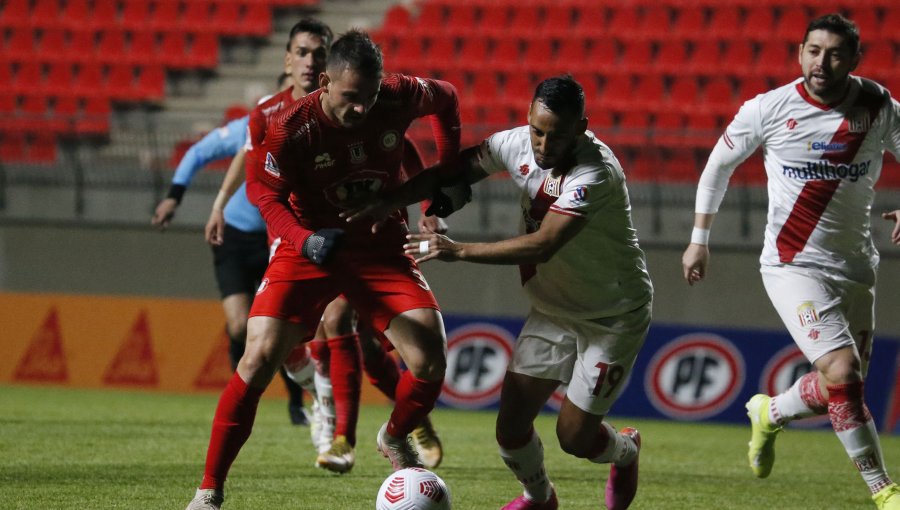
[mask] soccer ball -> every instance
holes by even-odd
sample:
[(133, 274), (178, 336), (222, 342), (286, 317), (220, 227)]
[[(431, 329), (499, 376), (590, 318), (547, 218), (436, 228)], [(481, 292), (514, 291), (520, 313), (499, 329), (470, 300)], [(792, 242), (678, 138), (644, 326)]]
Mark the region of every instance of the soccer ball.
[(385, 479), (379, 490), (376, 502), (376, 510), (451, 510), (450, 493), (444, 481), (432, 472), (422, 468), (406, 468), (395, 472)]

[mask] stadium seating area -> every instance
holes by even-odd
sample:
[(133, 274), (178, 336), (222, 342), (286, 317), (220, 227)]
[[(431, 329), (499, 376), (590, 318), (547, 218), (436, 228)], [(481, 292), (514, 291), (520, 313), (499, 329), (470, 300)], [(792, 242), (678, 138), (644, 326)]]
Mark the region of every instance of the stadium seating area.
[(104, 137), (109, 133), (109, 114), (116, 103), (159, 103), (165, 99), (167, 72), (171, 70), (213, 70), (218, 65), (220, 37), (265, 38), (272, 32), (272, 9), (279, 6), (316, 5), (319, 0), (6, 0), (0, 9), (0, 97), (0, 158), (8, 162), (21, 161), (37, 163), (56, 161), (56, 138)]
[[(585, 86), (591, 128), (615, 148), (634, 178), (664, 182), (693, 180), (721, 130), (744, 100), (799, 76), (795, 50), (809, 18), (836, 9), (852, 17), (862, 29), (864, 59), (858, 73), (874, 78), (900, 94), (900, 5), (894, 0), (844, 0), (826, 7), (812, 0), (419, 0), (391, 6), (373, 36), (383, 46), (389, 70), (443, 78), (455, 84), (460, 91), (465, 143), (476, 143), (489, 131), (524, 122), (525, 107), (539, 78), (568, 71)], [(9, 84), (0, 89), (0, 157), (5, 161), (53, 162), (56, 137), (104, 137), (109, 131), (109, 113), (116, 103), (160, 103), (165, 99), (167, 71), (216, 69), (221, 37), (267, 37), (272, 31), (272, 8), (285, 5), (316, 5), (320, 0), (5, 0), (0, 8), (0, 83)], [(882, 183), (900, 188), (900, 167), (891, 162), (885, 169)], [(430, 149), (428, 126), (416, 126), (412, 132), (426, 151)], [(751, 184), (765, 181), (760, 165), (740, 178)]]
[[(454, 83), (460, 91), (465, 143), (476, 143), (486, 131), (523, 122), (525, 107), (539, 78), (568, 71), (585, 86), (590, 126), (626, 160), (633, 178), (663, 181), (695, 180), (705, 158), (723, 128), (745, 99), (799, 77), (796, 48), (810, 18), (838, 8), (831, 3), (825, 11), (820, 2), (777, 0), (630, 0), (428, 0), (419, 2), (415, 11), (397, 4), (387, 12), (384, 24), (374, 35), (384, 48), (388, 67), (397, 71), (440, 77)], [(898, 56), (900, 4), (887, 0), (855, 0), (838, 9), (860, 23), (866, 56), (858, 71), (900, 92)], [(750, 183), (765, 182), (761, 164), (741, 178)], [(900, 167), (894, 167), (884, 176), (900, 186)], [(416, 136), (427, 140), (427, 129)]]

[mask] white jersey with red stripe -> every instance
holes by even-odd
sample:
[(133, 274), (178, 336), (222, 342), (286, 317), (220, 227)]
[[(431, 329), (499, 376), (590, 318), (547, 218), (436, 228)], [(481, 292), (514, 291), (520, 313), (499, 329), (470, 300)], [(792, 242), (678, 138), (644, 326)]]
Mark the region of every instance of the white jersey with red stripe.
[(845, 98), (831, 105), (819, 104), (805, 89), (802, 78), (750, 100), (744, 104), (713, 149), (698, 188), (696, 212), (710, 214), (717, 212), (731, 174), (738, 165), (762, 145), (767, 176), (769, 204), (764, 246), (760, 261), (764, 267), (791, 264), (835, 271), (855, 281), (874, 283), (874, 272), (880, 258), (870, 235), (870, 214), (874, 196), (874, 186), (881, 173), (884, 150), (900, 156), (900, 106), (883, 87), (867, 79), (852, 76)]
[(574, 150), (574, 162), (568, 171), (555, 176), (552, 169), (541, 169), (535, 161), (531, 146), (528, 125), (493, 134), (480, 145), (481, 166), (489, 173), (508, 172), (514, 182), (523, 189), (522, 208), (526, 232), (535, 232), (548, 212), (583, 218), (588, 221), (584, 228), (545, 263), (519, 266), (523, 284), (534, 308), (546, 314), (577, 319), (590, 319), (616, 316), (636, 309), (651, 300), (652, 288), (644, 257), (632, 224), (630, 202), (622, 167), (610, 149), (589, 131), (579, 139)]

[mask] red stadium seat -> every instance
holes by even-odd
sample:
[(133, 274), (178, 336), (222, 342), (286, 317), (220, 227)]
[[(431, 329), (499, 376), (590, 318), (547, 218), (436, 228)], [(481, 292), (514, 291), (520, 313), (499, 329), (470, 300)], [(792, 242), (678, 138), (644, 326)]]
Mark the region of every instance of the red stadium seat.
[(598, 105), (607, 110), (616, 111), (622, 111), (630, 106), (632, 100), (633, 92), (632, 79), (630, 75), (614, 75), (608, 77), (598, 102)]
[(662, 107), (674, 111), (688, 112), (694, 110), (700, 99), (699, 96), (697, 82), (693, 77), (687, 76), (677, 76), (671, 86), (667, 104)]
[(560, 59), (554, 58), (554, 40), (546, 38), (537, 37), (525, 40), (526, 47), (524, 51), (523, 60), (524, 68), (533, 72), (554, 73), (563, 71), (566, 63)]
[(119, 25), (126, 30), (139, 30), (146, 29), (148, 22), (151, 18), (150, 13), (150, 9), (151, 5), (149, 0), (129, 0), (124, 2)]
[(802, 39), (808, 24), (811, 20), (810, 15), (804, 7), (793, 5), (784, 7), (775, 26), (773, 36), (781, 40), (795, 44)]
[(736, 28), (743, 26), (743, 21), (737, 6), (726, 4), (720, 4), (713, 9), (709, 25), (707, 29), (707, 36), (722, 39), (731, 39), (734, 37)]
[(649, 39), (658, 39), (660, 34), (672, 34), (672, 16), (667, 6), (652, 3), (644, 6), (644, 11), (639, 21), (636, 31), (637, 36)]
[(35, 0), (30, 13), (29, 24), (34, 27), (45, 28), (51, 28), (64, 26), (59, 16), (61, 11), (58, 0)]
[(119, 20), (119, 11), (118, 2), (108, 1), (102, 1), (98, 2), (94, 2), (90, 15), (88, 18), (88, 24), (87, 28), (93, 31), (102, 31), (108, 29), (116, 28)]
[(488, 40), (484, 38), (476, 37), (462, 39), (457, 65), (459, 69), (476, 71), (488, 68)]
[(68, 63), (56, 63), (50, 65), (48, 72), (47, 79), (42, 89), (45, 94), (58, 97), (69, 95), (71, 83), (75, 81), (75, 74), (73, 65)]
[[(26, 27), (12, 28), (12, 30), (0, 56), (0, 61), (5, 62), (25, 62), (33, 60), (37, 54), (37, 45), (35, 41), (34, 30)], [(0, 42), (4, 39), (0, 36)]]
[(897, 73), (896, 68), (896, 62), (894, 50), (894, 45), (888, 41), (881, 40), (868, 43), (864, 43), (862, 49), (862, 55), (859, 68), (857, 72), (863, 75), (870, 76), (880, 76), (889, 75)]
[(742, 23), (741, 28), (737, 37), (744, 38), (754, 41), (765, 41), (772, 38), (775, 25), (775, 19), (773, 11), (771, 7), (764, 4), (757, 4), (749, 8)]
[(681, 113), (670, 111), (661, 111), (655, 117), (653, 127), (654, 127), (652, 140), (653, 144), (662, 147), (678, 147), (682, 145), (683, 141), (683, 132), (685, 125), (685, 117)]
[[(900, 42), (900, 18), (900, 7), (895, 2), (891, 1), (888, 5), (885, 6), (883, 18), (881, 20), (881, 28), (878, 38), (892, 41), (896, 43)], [(871, 40), (872, 36), (868, 36)]]
[(501, 89), (501, 84), (496, 73), (490, 72), (483, 72), (481, 73), (475, 73), (472, 78), (471, 88), (468, 91), (468, 97), (464, 96), (460, 99), (470, 103), (476, 106), (488, 106), (494, 104), (496, 101)]
[(7, 0), (0, 11), (0, 28), (29, 28), (29, 13), (30, 11), (29, 0)]
[[(761, 76), (750, 76), (740, 80), (737, 93), (738, 101), (746, 101), (754, 97), (759, 94), (769, 91), (771, 87), (769, 85), (767, 80)], [(735, 114), (738, 109), (735, 109)]]
[(88, 98), (97, 97), (106, 97), (104, 88), (105, 76), (103, 65), (96, 63), (87, 63), (81, 65), (78, 73), (72, 86), (72, 91), (75, 96)]
[(626, 111), (621, 114), (619, 121), (610, 133), (614, 144), (640, 148), (648, 145), (650, 127), (649, 116), (646, 112), (630, 111)]
[(28, 151), (27, 162), (31, 163), (46, 164), (57, 162), (57, 142), (55, 134), (46, 132), (40, 132), (31, 137), (28, 146)]
[(587, 59), (587, 49), (584, 39), (575, 37), (566, 37), (561, 40), (557, 53), (557, 61), (563, 65), (565, 72), (576, 73), (589, 67)]
[(164, 0), (157, 1), (148, 22), (147, 28), (153, 32), (165, 32), (178, 30), (184, 4), (183, 2), (175, 0)]
[(75, 63), (85, 63), (95, 59), (96, 37), (96, 32), (88, 30), (76, 30), (71, 33), (69, 44), (64, 50), (64, 55), (66, 55), (68, 61)]
[[(444, 8), (441, 4), (427, 2), (422, 4), (414, 22), (411, 25), (413, 29), (408, 32), (423, 35), (435, 33), (443, 30), (445, 26), (445, 17)], [(466, 29), (469, 27), (462, 27), (461, 28)]]
[(123, 100), (128, 101), (141, 99), (136, 93), (134, 85), (135, 81), (134, 67), (129, 64), (113, 64), (110, 68), (106, 83), (106, 88), (108, 96), (115, 100)]
[(111, 107), (108, 98), (93, 97), (87, 100), (84, 106), (82, 117), (76, 119), (75, 126), (75, 132), (81, 136), (107, 136), (110, 128), (109, 119), (111, 112)]
[(533, 37), (536, 32), (540, 31), (540, 27), (542, 23), (543, 17), (540, 11), (532, 5), (520, 5), (512, 10), (512, 18), (509, 26), (510, 32), (521, 37)]
[(441, 35), (437, 35), (429, 38), (425, 53), (431, 69), (444, 69), (450, 66), (456, 58), (457, 39), (455, 36)]
[(701, 113), (693, 113), (688, 116), (685, 131), (685, 144), (690, 147), (695, 147), (700, 149), (711, 150), (721, 133), (720, 123), (716, 115)]
[(272, 11), (267, 5), (259, 3), (248, 3), (246, 9), (246, 11), (241, 21), (245, 25), (248, 35), (263, 38), (268, 37), (272, 30)]
[(871, 6), (859, 7), (853, 9), (849, 16), (857, 25), (859, 29), (862, 41), (872, 40), (872, 36), (878, 36), (881, 25), (881, 17), (877, 10)]
[(652, 67), (652, 57), (653, 53), (652, 44), (648, 41), (637, 41), (626, 42), (619, 66), (623, 72), (638, 74), (642, 74), (649, 71)]
[(606, 8), (601, 4), (596, 4), (590, 3), (585, 5), (579, 5), (575, 7), (575, 22), (572, 28), (571, 37), (587, 39), (592, 39), (604, 36), (608, 24)]
[(721, 50), (719, 41), (714, 39), (700, 40), (695, 43), (690, 57), (683, 68), (682, 73), (702, 75), (710, 75), (718, 73), (722, 70), (722, 66), (727, 63), (732, 64), (726, 59), (721, 58)]
[(615, 4), (610, 13), (609, 27), (615, 27), (618, 37), (626, 38), (636, 35), (638, 30), (641, 16), (637, 6), (623, 3), (621, 4)]
[(633, 96), (631, 108), (647, 112), (654, 112), (660, 110), (663, 104), (665, 93), (665, 85), (663, 77), (658, 74), (648, 74), (640, 77), (636, 88), (633, 92)]
[(546, 37), (556, 38), (565, 40), (574, 37), (571, 32), (574, 25), (574, 10), (569, 6), (563, 4), (561, 5), (548, 5), (545, 14), (539, 22), (538, 27), (538, 31)]
[(244, 24), (242, 21), (241, 4), (234, 2), (221, 2), (214, 2), (213, 14), (210, 21), (210, 25), (213, 31), (226, 36), (235, 36), (247, 34)]
[(44, 78), (43, 66), (40, 62), (33, 61), (21, 63), (13, 78), (10, 89), (13, 92), (19, 94), (26, 94), (36, 90), (40, 90), (43, 85), (43, 76)]
[(0, 159), (4, 162), (10, 163), (14, 162), (19, 163), (26, 160), (27, 139), (23, 132), (3, 132), (0, 136)]
[(789, 43), (779, 39), (774, 39), (763, 43), (761, 46), (754, 65), (754, 73), (774, 78), (781, 78), (798, 66), (795, 53), (796, 43)]
[(388, 32), (396, 31), (399, 32), (403, 31), (410, 26), (411, 20), (411, 15), (408, 9), (403, 4), (393, 4), (387, 11), (385, 15), (381, 30)]
[(149, 31), (132, 32), (128, 50), (124, 59), (125, 62), (141, 65), (153, 65), (161, 62), (163, 58), (159, 54), (159, 46), (157, 33)]
[(88, 25), (91, 14), (91, 9), (88, 0), (65, 0), (64, 7), (60, 19), (61, 25), (70, 30), (82, 30)]
[(66, 31), (61, 28), (52, 28), (44, 30), (39, 42), (37, 58), (45, 62), (69, 62), (66, 58), (66, 49), (68, 45), (68, 39)]
[(654, 59), (654, 68), (663, 73), (680, 74), (688, 63), (687, 55), (686, 44), (676, 39), (671, 39), (661, 43), (660, 49)]
[(416, 37), (405, 39), (401, 38), (398, 46), (393, 54), (387, 56), (392, 68), (405, 70), (418, 69), (422, 67), (426, 62), (422, 40)]
[(100, 38), (95, 54), (98, 61), (105, 63), (116, 63), (126, 58), (126, 39), (125, 32), (121, 30), (116, 29), (102, 32)]
[(167, 66), (174, 69), (188, 69), (193, 67), (188, 51), (188, 41), (186, 33), (178, 32), (170, 32), (163, 35), (160, 45), (160, 53), (163, 63)]
[(190, 51), (187, 58), (192, 68), (214, 69), (218, 65), (219, 55), (219, 39), (214, 33), (199, 33), (193, 35)]
[(505, 75), (503, 82), (503, 88), (502, 95), (503, 103), (512, 108), (516, 108), (525, 111), (533, 95), (536, 84), (529, 75), (519, 72), (513, 72)]
[(694, 184), (698, 181), (700, 173), (702, 169), (701, 165), (697, 162), (694, 151), (690, 149), (676, 148), (664, 151), (663, 156), (663, 164), (660, 171), (657, 175), (657, 182), (676, 183), (689, 183)]
[(207, 0), (191, 0), (185, 4), (185, 9), (181, 17), (178, 30), (183, 33), (190, 32), (214, 31), (211, 24), (213, 6), (214, 2)]
[(730, 113), (736, 110), (736, 106), (734, 98), (734, 86), (726, 77), (717, 77), (708, 82), (704, 88), (702, 96), (703, 102), (700, 106), (700, 110), (703, 111), (722, 115)]
[(494, 46), (489, 56), (489, 65), (496, 70), (511, 70), (519, 68), (522, 62), (521, 55), (521, 39), (510, 37), (494, 40)]
[(615, 41), (609, 38), (593, 39), (587, 51), (586, 59), (583, 62), (594, 71), (605, 74), (621, 74), (626, 72), (618, 66), (620, 51)]
[(705, 25), (705, 15), (703, 10), (696, 6), (689, 6), (679, 9), (672, 33), (676, 37), (681, 39), (701, 41), (706, 40)]
[(735, 39), (728, 42), (721, 61), (725, 66), (720, 72), (736, 76), (747, 76), (754, 72), (753, 68), (755, 56), (753, 45), (748, 40), (740, 39)]
[(136, 96), (144, 100), (154, 101), (163, 99), (165, 96), (166, 76), (166, 72), (163, 66), (145, 66), (141, 68), (137, 84)]

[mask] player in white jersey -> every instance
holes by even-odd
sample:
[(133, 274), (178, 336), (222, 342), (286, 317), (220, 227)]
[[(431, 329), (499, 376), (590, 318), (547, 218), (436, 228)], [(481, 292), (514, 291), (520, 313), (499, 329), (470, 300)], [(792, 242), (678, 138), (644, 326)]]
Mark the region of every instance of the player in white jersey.
[[(628, 508), (636, 493), (640, 436), (634, 428), (617, 431), (603, 419), (622, 390), (650, 324), (652, 287), (630, 214), (630, 204), (622, 168), (610, 149), (585, 128), (583, 88), (569, 76), (546, 79), (537, 87), (528, 115), (529, 125), (494, 134), (477, 147), (461, 152), (461, 165), (468, 184), (505, 171), (523, 191), (522, 206), (526, 234), (494, 243), (456, 243), (442, 234), (411, 235), (405, 249), (421, 261), (435, 259), (493, 264), (518, 264), (532, 307), (519, 338), (503, 386), (496, 430), (501, 456), (523, 486), (525, 492), (503, 508), (510, 510), (558, 508), (558, 499), (543, 466), (543, 447), (532, 422), (561, 383), (569, 384), (556, 426), (559, 442), (565, 452), (595, 463), (612, 464), (606, 490), (607, 507), (616, 510)], [(416, 197), (412, 191), (407, 198), (392, 197), (379, 205), (385, 212)], [(352, 213), (359, 215), (371, 214), (375, 206)], [(440, 194), (432, 203), (441, 208)], [(455, 203), (445, 214), (460, 206)]]
[[(758, 478), (768, 477), (774, 464), (774, 440), (784, 425), (797, 418), (828, 414), (835, 432), (870, 489), (878, 509), (900, 509), (900, 489), (887, 475), (876, 428), (864, 401), (864, 380), (872, 347), (875, 273), (880, 259), (870, 236), (870, 216), (875, 184), (880, 174), (885, 149), (900, 158), (900, 104), (879, 84), (850, 74), (860, 61), (859, 33), (854, 23), (834, 13), (810, 22), (799, 50), (802, 78), (745, 102), (714, 148), (698, 185), (693, 236), (682, 258), (684, 277), (692, 285), (706, 277), (709, 230), (734, 168), (762, 145), (768, 182), (769, 210), (763, 250), (760, 260), (764, 285), (772, 302), (794, 340), (816, 369), (798, 380), (789, 390), (777, 396), (755, 395), (746, 405), (752, 428), (749, 456), (750, 466)], [(895, 223), (891, 241), (900, 244), (900, 210), (881, 215)]]

